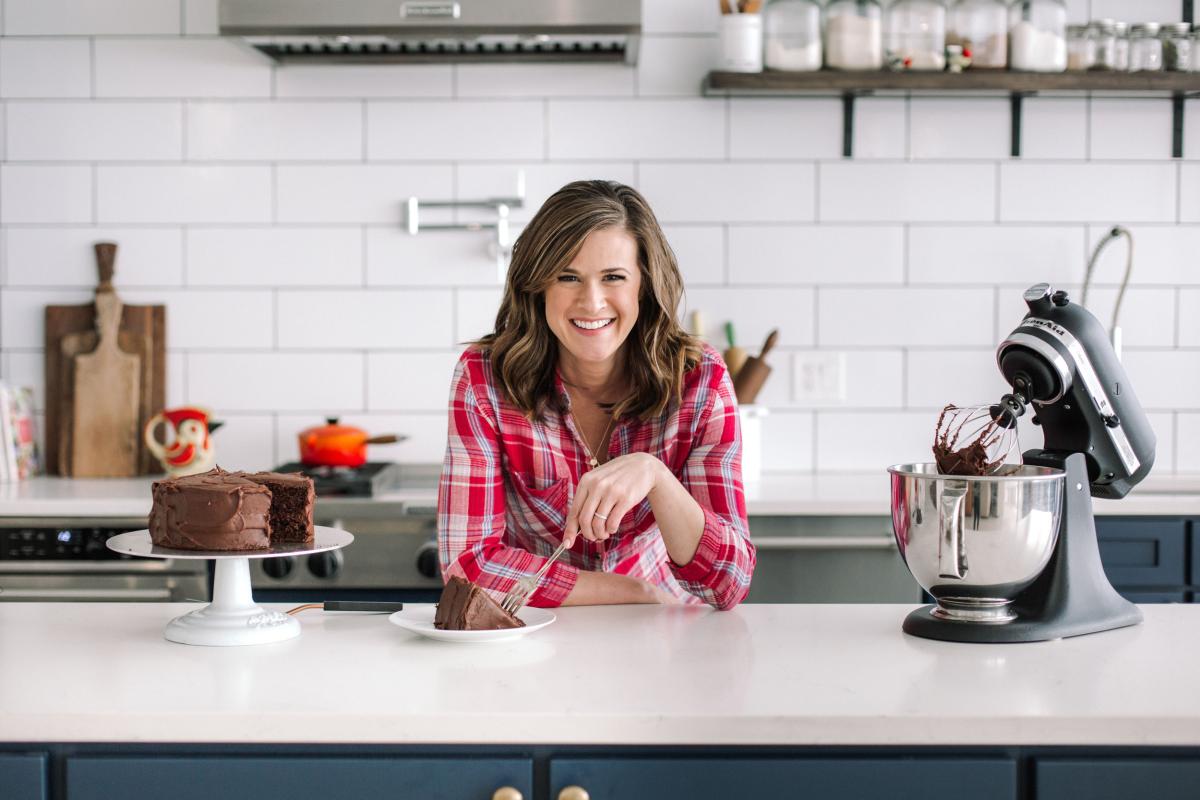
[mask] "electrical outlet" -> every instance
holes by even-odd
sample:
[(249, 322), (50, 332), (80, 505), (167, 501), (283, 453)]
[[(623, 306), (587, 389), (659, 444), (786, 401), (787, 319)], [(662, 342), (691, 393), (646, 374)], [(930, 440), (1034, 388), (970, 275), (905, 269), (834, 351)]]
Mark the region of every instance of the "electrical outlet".
[(795, 353), (794, 370), (794, 397), (797, 402), (808, 404), (823, 403), (838, 403), (844, 401), (846, 396), (845, 353), (822, 351), (810, 351)]

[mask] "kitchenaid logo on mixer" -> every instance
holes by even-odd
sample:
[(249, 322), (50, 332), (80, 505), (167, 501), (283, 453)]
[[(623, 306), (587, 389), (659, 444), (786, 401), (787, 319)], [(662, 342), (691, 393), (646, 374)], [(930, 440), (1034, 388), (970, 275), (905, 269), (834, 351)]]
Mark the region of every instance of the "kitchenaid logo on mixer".
[(1020, 327), (1032, 327), (1046, 330), (1061, 338), (1065, 338), (1069, 335), (1064, 328), (1048, 320), (1037, 318), (1029, 318), (1022, 322)]

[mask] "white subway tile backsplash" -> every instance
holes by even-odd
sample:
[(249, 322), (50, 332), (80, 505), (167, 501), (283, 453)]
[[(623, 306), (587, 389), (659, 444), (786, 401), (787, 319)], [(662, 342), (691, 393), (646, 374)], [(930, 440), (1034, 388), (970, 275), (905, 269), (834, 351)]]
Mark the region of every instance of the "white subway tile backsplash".
[(663, 230), (675, 255), (679, 269), (686, 286), (723, 283), (725, 270), (725, 237), (722, 227), (714, 225), (695, 226), (683, 225), (665, 225)]
[[(340, 413), (341, 423), (357, 426), (375, 435), (392, 434), (407, 437), (397, 444), (369, 445), (369, 458), (373, 461), (389, 461), (404, 464), (442, 463), (446, 448), (448, 415), (443, 411), (438, 413), (383, 414)], [(276, 435), (277, 444), (276, 459), (278, 463), (298, 461), (298, 434), (305, 429), (322, 424), (325, 413), (337, 415), (340, 410), (330, 405), (326, 410), (315, 414), (299, 415), (281, 415), (277, 418)]]
[(502, 299), (502, 289), (456, 289), (454, 317), (455, 323), (454, 345), (462, 347), (465, 343), (493, 332), (497, 313)]
[(91, 58), (89, 41), (82, 39), (0, 39), (0, 98), (38, 98), (89, 97), (91, 93)]
[(1092, 98), (1091, 103), (1091, 159), (1131, 159), (1166, 160), (1170, 155), (1172, 116), (1172, 103), (1170, 99)]
[(126, 287), (145, 286), (178, 286), (183, 284), (182, 231), (178, 228), (122, 228), (106, 227), (10, 227), (5, 233), (5, 251), (8, 286), (52, 286), (95, 287), (98, 281), (94, 243), (105, 241), (118, 243), (114, 284), (119, 291)]
[(820, 168), (820, 221), (874, 221), (889, 222), (912, 221), (992, 221), (995, 217), (995, 167), (989, 164), (953, 163), (895, 164), (841, 162), (822, 164)]
[(1156, 221), (1168, 222), (1175, 220), (1176, 194), (1175, 165), (1159, 163), (1133, 164), (1029, 164), (1008, 163), (1000, 165), (1000, 219), (1007, 222), (1091, 222), (1108, 221), (1125, 223)]
[(273, 345), (274, 321), (272, 292), (264, 290), (244, 290), (228, 291), (196, 289), (182, 290), (130, 290), (122, 293), (122, 299), (133, 304), (161, 304), (166, 306), (167, 341), (170, 348), (188, 350), (222, 350), (267, 349)]
[[(1148, 412), (1147, 418), (1156, 436), (1156, 455), (1153, 470), (1156, 474), (1172, 472), (1181, 468), (1176, 466), (1177, 451), (1176, 444), (1177, 433), (1176, 416), (1175, 412)], [(1188, 440), (1180, 438), (1181, 443)]]
[(879, 469), (881, 492), (886, 492), (887, 476), (883, 471), (889, 465), (900, 463), (927, 462), (931, 460), (930, 449), (932, 423), (927, 412), (817, 412), (816, 471), (860, 471), (866, 469)]
[(219, 32), (219, 17), (218, 10), (219, 0), (182, 0), (184, 7), (184, 25), (183, 34), (193, 36), (216, 36)]
[(78, 289), (63, 289), (53, 290), (5, 288), (0, 294), (0, 342), (6, 350), (44, 348), (44, 327), (45, 305), (83, 305), (93, 302), (95, 292)]
[(1183, 163), (1179, 168), (1180, 190), (1179, 221), (1184, 222), (1200, 222), (1200, 164)]
[(1062, 283), (1082, 280), (1086, 257), (1083, 226), (954, 226), (916, 225), (909, 230), (909, 282), (916, 284), (1009, 284), (1024, 287), (1040, 282)]
[(456, 67), (456, 98), (495, 97), (610, 97), (633, 96), (635, 87), (636, 70), (622, 64), (566, 64), (557, 64), (548, 71), (543, 64), (461, 64)]
[(871, 159), (904, 159), (908, 153), (908, 100), (895, 97), (864, 97), (855, 99), (852, 147), (853, 156), (856, 160)]
[(173, 407), (187, 403), (186, 392), (186, 355), (181, 352), (168, 351), (167, 360), (166, 391), (166, 407)]
[(637, 90), (641, 97), (672, 95), (694, 97), (699, 93), (703, 76), (716, 65), (718, 50), (716, 34), (710, 36), (688, 37), (642, 36), (637, 67)]
[(1087, 157), (1088, 125), (1088, 100), (1081, 98), (1039, 97), (1027, 97), (1022, 100), (1022, 127), (1021, 156), (1023, 160), (1048, 159), (1072, 159), (1081, 160)]
[[(110, 160), (147, 161), (178, 160), (182, 153), (182, 104), (175, 102), (72, 102), (9, 102), (6, 108), (6, 157), (8, 161), (103, 161)], [(81, 130), (90, 131), (88, 136), (79, 136)]]
[[(764, 471), (811, 471), (813, 467), (814, 434), (812, 413), (789, 411), (773, 411), (762, 420), (762, 467)], [(747, 492), (752, 498), (754, 490), (753, 486), (747, 486)]]
[(362, 252), (363, 231), (358, 227), (219, 228), (197, 227), (187, 230), (187, 284), (194, 286), (359, 286), (363, 279)]
[(5, 368), (3, 372), (3, 379), (10, 386), (32, 388), (35, 411), (41, 412), (45, 410), (44, 372), (44, 351), (22, 351), (9, 353), (5, 362)]
[(1143, 407), (1149, 410), (1163, 411), (1178, 410), (1200, 411), (1200, 350), (1126, 350), (1122, 360), (1130, 381)]
[(364, 355), (355, 353), (305, 353), (266, 352), (260, 353), (215, 352), (187, 354), (186, 360), (188, 400), (208, 407), (219, 413), (242, 411), (280, 412), (297, 411), (310, 412), (318, 417), (333, 409), (362, 409), (364, 401)]
[[(1131, 285), (1152, 285), (1200, 284), (1200, 272), (1196, 268), (1195, 253), (1200, 252), (1200, 226), (1131, 226), (1129, 230), (1133, 236), (1135, 253), (1131, 275)], [(1128, 245), (1122, 240), (1108, 245), (1103, 252), (1097, 265), (1094, 280), (1097, 284), (1120, 284), (1127, 262)], [(1090, 255), (1100, 240), (1108, 235), (1111, 225), (1089, 227), (1088, 255)]]
[[(896, 408), (904, 406), (904, 353), (899, 350), (851, 350), (847, 351), (803, 351), (792, 354), (793, 398), (794, 405), (810, 408)], [(842, 369), (841, 383), (844, 391), (840, 398), (811, 398), (806, 390), (805, 359), (810, 352), (814, 354), (829, 353), (836, 356)]]
[(333, 68), (328, 65), (307, 66), (300, 64), (290, 64), (275, 68), (275, 96), (282, 98), (415, 98), (450, 97), (453, 92), (454, 69), (452, 65), (403, 64), (339, 65)]
[(271, 221), (271, 168), (264, 165), (230, 166), (128, 166), (102, 165), (97, 168), (97, 215), (101, 223), (262, 223)]
[[(578, 180), (613, 180), (630, 185), (634, 184), (634, 164), (630, 161), (589, 161), (561, 163), (531, 162), (504, 164), (461, 164), (456, 170), (455, 197), (461, 200), (513, 197), (517, 193), (519, 171), (525, 174), (525, 199), (521, 208), (510, 208), (509, 220), (517, 222), (525, 222), (532, 218), (548, 197), (569, 183)], [(462, 209), (458, 211), (458, 221), (475, 221), (494, 222), (497, 214), (492, 210)]]
[(195, 101), (187, 104), (187, 158), (191, 160), (246, 160), (269, 161), (314, 160), (363, 160), (363, 135), (360, 103), (348, 101), (219, 102)]
[[(839, 158), (842, 153), (842, 102), (837, 99), (749, 99), (735, 98), (730, 101), (730, 153), (733, 159), (802, 158), (825, 159)], [(718, 107), (721, 101), (708, 101)]]
[[(1175, 436), (1180, 445), (1175, 450), (1175, 468), (1181, 472), (1200, 472), (1200, 449), (1194, 445), (1200, 440), (1200, 413), (1181, 413), (1176, 416), (1176, 427)], [(1156, 465), (1156, 470), (1161, 469), (1160, 460)]]
[(406, 201), (410, 195), (425, 200), (443, 200), (451, 198), (453, 168), (448, 165), (430, 164), (402, 165), (280, 165), (276, 170), (278, 221), (286, 223), (376, 223), (400, 225)]
[(716, 31), (718, 26), (719, 8), (717, 3), (697, 3), (693, 0), (653, 0), (642, 4), (642, 20), (643, 32), (647, 34), (679, 33), (710, 34)]
[(399, 228), (370, 228), (367, 232), (367, 284), (371, 286), (439, 286), (502, 285), (503, 276), (495, 258), (489, 251), (492, 241), (490, 234), (458, 231), (426, 231), (414, 236)]
[(712, 222), (716, 223), (812, 221), (815, 213), (814, 196), (815, 168), (810, 164), (772, 163), (745, 163), (729, 164), (696, 162), (692, 163), (643, 163), (639, 169), (639, 187), (661, 222)]
[(910, 100), (910, 137), (912, 158), (919, 159), (1001, 159), (1009, 155), (1009, 102), (1002, 98), (933, 98), (917, 97)]
[(367, 407), (371, 412), (390, 411), (416, 411), (445, 412), (450, 391), (450, 381), (461, 353), (458, 349), (435, 353), (372, 353), (367, 358)]
[(271, 67), (265, 58), (232, 40), (199, 38), (193, 39), (96, 39), (95, 44), (95, 88), (97, 97), (168, 97), (173, 98), (266, 97), (270, 95)]
[(1193, 348), (1200, 347), (1200, 289), (1190, 288), (1181, 288), (1179, 292), (1179, 346)]
[(1116, 0), (1090, 0), (1091, 19), (1109, 18), (1133, 22), (1144, 21), (1169, 22), (1179, 22), (1182, 18), (1182, 4), (1175, 0)]
[(94, 0), (6, 0), (4, 6), (4, 33), (10, 36), (77, 35), (180, 34), (180, 0), (107, 0), (101, 3)]
[[(339, 290), (318, 291), (282, 290), (278, 292), (278, 347), (282, 349), (318, 349), (432, 347), (452, 346), (452, 296), (449, 290)], [(337, 320), (336, 324), (323, 324), (327, 320)]]
[(782, 284), (901, 283), (904, 277), (903, 252), (904, 231), (900, 226), (843, 226), (839, 225), (769, 226), (734, 225), (729, 227), (730, 282), (734, 284)]
[(0, 220), (6, 224), (23, 223), (78, 223), (91, 222), (93, 217), (92, 188), (92, 170), (87, 166), (5, 165), (0, 168)]
[[(688, 159), (723, 158), (725, 154), (725, 104), (718, 100), (669, 100), (608, 101), (602, 102), (550, 101), (548, 123), (549, 157), (553, 159), (573, 159), (584, 158), (602, 148), (612, 157), (634, 159)], [(687, 130), (688, 136), (679, 136), (681, 130)]]
[[(1174, 347), (1176, 338), (1176, 291), (1172, 288), (1145, 289), (1137, 288), (1128, 290), (1123, 297), (1117, 322), (1122, 331), (1122, 339), (1125, 347)], [(1118, 289), (1094, 286), (1089, 290), (1087, 307), (1108, 330), (1110, 327)], [(1082, 294), (1078, 291), (1071, 291), (1071, 298), (1082, 300)]]
[(819, 290), (819, 324), (818, 341), (821, 347), (860, 346), (963, 346), (992, 344), (993, 335), (993, 293), (991, 289), (903, 288), (823, 288)]
[[(1012, 388), (1006, 385), (996, 363), (995, 344), (989, 347), (966, 349), (911, 350), (908, 354), (905, 405), (910, 408), (937, 411), (950, 402), (961, 406), (991, 404)], [(946, 346), (955, 345), (954, 341), (946, 341)], [(1013, 319), (1014, 327), (1020, 317)], [(932, 422), (928, 429), (932, 436)]]
[[(213, 408), (214, 417), (224, 423), (211, 437), (217, 465), (229, 471), (263, 471), (272, 469), (282, 463), (275, 459), (275, 417), (269, 414), (224, 413), (223, 409)], [(204, 406), (204, 398), (198, 398), (195, 402)]]
[(459, 160), (541, 159), (544, 151), (544, 133), (543, 104), (539, 101), (498, 101), (422, 102), (369, 101), (367, 109), (367, 151), (370, 160), (404, 159)]
[[(722, 351), (726, 346), (725, 324), (731, 321), (735, 329), (736, 343), (746, 349), (749, 355), (757, 355), (770, 330), (778, 328), (780, 333), (777, 348), (811, 347), (814, 343), (813, 290), (806, 288), (747, 288), (734, 291), (723, 288), (696, 287), (687, 291), (683, 320), (689, 320), (692, 310), (700, 310), (704, 323), (704, 339)], [(778, 351), (778, 356), (774, 360), (777, 366), (783, 366), (783, 351)]]

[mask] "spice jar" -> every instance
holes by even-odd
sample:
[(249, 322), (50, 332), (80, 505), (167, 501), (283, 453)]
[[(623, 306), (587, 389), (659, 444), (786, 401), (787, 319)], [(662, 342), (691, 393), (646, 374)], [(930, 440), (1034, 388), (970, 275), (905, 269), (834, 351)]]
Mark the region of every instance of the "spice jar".
[(1190, 67), (1190, 72), (1200, 72), (1200, 27), (1192, 34), (1192, 41)]
[(1068, 25), (1066, 31), (1067, 43), (1068, 71), (1084, 71), (1090, 69), (1094, 62), (1094, 48), (1090, 26), (1080, 25)]
[(1146, 22), (1131, 25), (1129, 39), (1130, 43), (1129, 64), (1129, 72), (1148, 71), (1161, 71), (1163, 67), (1163, 51), (1162, 42), (1158, 37), (1160, 29), (1158, 23)]
[(1192, 42), (1191, 41), (1191, 24), (1187, 22), (1163, 24), (1158, 35), (1162, 42), (1163, 58), (1163, 68), (1168, 71), (1188, 71), (1190, 67)]
[(1129, 40), (1128, 23), (1116, 21), (1113, 23), (1114, 35), (1114, 55), (1113, 70), (1122, 72), (1129, 71)]
[(1010, 69), (1039, 72), (1063, 72), (1067, 66), (1066, 27), (1067, 12), (1063, 0), (1017, 0), (1010, 8), (1009, 23)]
[(828, 67), (841, 70), (879, 70), (883, 67), (882, 8), (877, 0), (833, 0), (825, 10), (825, 60)]
[(892, 69), (922, 71), (941, 71), (945, 69), (946, 23), (946, 8), (941, 0), (897, 0), (887, 9), (885, 21), (885, 43), (887, 65)]
[(1116, 29), (1113, 20), (1102, 19), (1094, 21), (1087, 27), (1091, 46), (1091, 60), (1090, 69), (1110, 71), (1116, 69), (1117, 57), (1117, 44)]
[(1004, 0), (958, 0), (950, 9), (947, 27), (947, 45), (959, 45), (970, 59), (972, 68), (1002, 69), (1007, 66), (1008, 53), (1007, 32), (1008, 25), (1007, 6)]
[(820, 69), (822, 64), (821, 19), (820, 5), (815, 0), (772, 0), (764, 11), (764, 64), (769, 69), (792, 71), (815, 71)]

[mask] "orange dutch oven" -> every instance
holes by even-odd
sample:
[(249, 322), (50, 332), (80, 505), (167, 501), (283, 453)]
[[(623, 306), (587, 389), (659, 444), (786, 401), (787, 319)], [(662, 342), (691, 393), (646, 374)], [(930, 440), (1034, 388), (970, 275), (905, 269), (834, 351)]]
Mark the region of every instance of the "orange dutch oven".
[(307, 466), (357, 467), (367, 462), (367, 445), (395, 443), (407, 438), (394, 435), (371, 436), (365, 431), (354, 426), (338, 424), (338, 418), (326, 418), (326, 425), (305, 429), (298, 436), (301, 461)]

